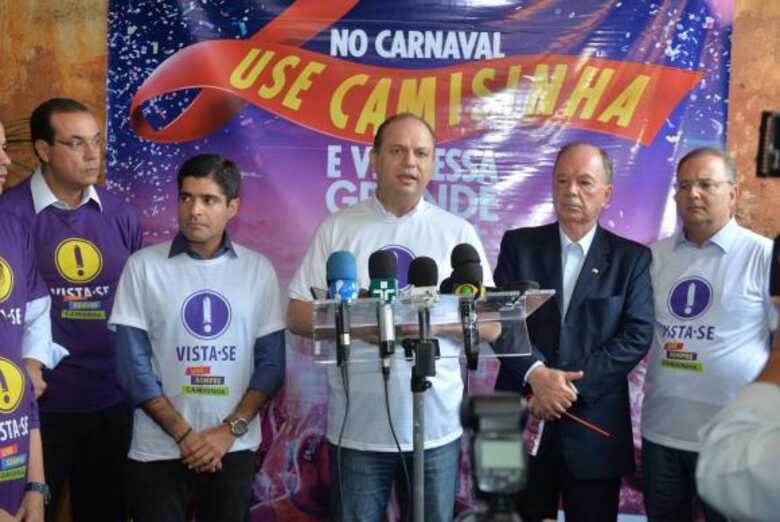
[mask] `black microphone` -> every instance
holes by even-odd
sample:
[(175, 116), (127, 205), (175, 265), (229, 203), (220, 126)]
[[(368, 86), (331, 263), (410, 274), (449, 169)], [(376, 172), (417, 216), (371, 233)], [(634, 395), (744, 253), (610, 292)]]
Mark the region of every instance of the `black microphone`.
[(356, 284), (357, 270), (354, 256), (349, 251), (337, 251), (330, 255), (326, 264), (326, 278), (329, 289), (329, 297), (339, 301), (339, 306), (336, 311), (337, 349), (337, 363), (340, 367), (348, 361), (351, 344), (351, 318), (350, 309), (351, 301), (357, 297), (357, 288)]
[(438, 270), (434, 260), (427, 257), (417, 257), (411, 263), (408, 270), (408, 280), (411, 286), (410, 295), (418, 305), (419, 338), (415, 341), (415, 365), (413, 369), (413, 393), (422, 391), (431, 385), (425, 381), (424, 377), (435, 375), (435, 360), (437, 344), (436, 340), (431, 338), (430, 325), (430, 308), (438, 297), (437, 287), (438, 277)]
[(478, 359), (480, 348), (480, 340), (475, 300), (485, 292), (482, 286), (483, 276), (483, 271), (478, 253), (474, 247), (466, 243), (461, 243), (454, 248), (451, 255), (451, 263), (453, 268), (452, 279), (453, 294), (459, 296), (459, 308), (463, 332), (463, 344), (467, 362), (468, 370), (476, 370), (478, 366)]
[(417, 257), (410, 264), (407, 274), (407, 279), (411, 287), (409, 293), (412, 298), (422, 299), (423, 304), (428, 308), (437, 299), (438, 293), (437, 283), (438, 281), (438, 271), (437, 266), (434, 260), (428, 257)]
[(379, 347), (380, 356), (382, 360), (382, 373), (389, 376), (391, 357), (395, 351), (395, 330), (393, 304), (398, 292), (397, 265), (397, 258), (391, 251), (380, 250), (371, 254), (369, 258), (369, 274), (370, 278), (369, 295), (379, 299), (377, 307), (377, 320), (380, 340)]
[(450, 257), (452, 268), (455, 269), (463, 264), (472, 263), (481, 264), (481, 260), (477, 251), (471, 244), (465, 243), (461, 243), (454, 247)]

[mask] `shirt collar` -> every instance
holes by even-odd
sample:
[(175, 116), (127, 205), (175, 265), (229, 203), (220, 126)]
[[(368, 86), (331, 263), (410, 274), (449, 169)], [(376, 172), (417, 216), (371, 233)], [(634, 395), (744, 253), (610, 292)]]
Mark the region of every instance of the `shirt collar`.
[[(195, 252), (190, 248), (189, 243), (184, 235), (179, 231), (171, 243), (168, 257), (171, 258), (183, 253), (194, 259), (202, 260), (199, 254)], [(222, 255), (230, 253), (233, 257), (237, 257), (237, 253), (234, 247), (227, 231), (225, 231), (219, 247), (209, 259), (215, 259), (221, 257)]]
[(584, 256), (588, 256), (587, 255), (594, 239), (597, 228), (596, 224), (578, 241), (575, 242), (570, 239), (565, 232), (562, 226), (559, 223), (559, 227), (561, 246), (561, 251), (564, 253), (569, 245), (575, 243), (579, 244), (583, 251)]
[(386, 209), (380, 201), (375, 192), (372, 198), (372, 205), (376, 212), (388, 219), (395, 220), (399, 220), (411, 218), (423, 212), (429, 204), (425, 199), (423, 195), (420, 199), (416, 206), (402, 216), (398, 216)]
[[(64, 210), (72, 210), (67, 204), (56, 197), (49, 187), (43, 175), (41, 166), (38, 166), (32, 175), (30, 185), (33, 200), (34, 212), (38, 214), (47, 207), (52, 206)], [(91, 200), (95, 202), (102, 212), (102, 203), (94, 185), (89, 185), (83, 192), (82, 199), (77, 208), (82, 206)]]
[[(733, 216), (724, 226), (711, 237), (705, 241), (702, 247), (706, 246), (711, 243), (720, 248), (724, 253), (728, 253), (736, 238), (738, 226)], [(686, 239), (684, 229), (678, 231), (674, 244), (675, 249), (681, 245), (686, 244), (699, 247)]]

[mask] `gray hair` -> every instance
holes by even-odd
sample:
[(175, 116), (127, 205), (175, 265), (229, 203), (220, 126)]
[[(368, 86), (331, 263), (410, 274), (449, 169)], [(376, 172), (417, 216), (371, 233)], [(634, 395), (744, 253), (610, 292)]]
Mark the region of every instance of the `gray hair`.
[(562, 156), (566, 153), (578, 147), (589, 147), (595, 149), (598, 153), (600, 157), (605, 175), (607, 184), (612, 184), (614, 172), (613, 162), (607, 152), (602, 148), (583, 141), (577, 141), (568, 143), (561, 148), (556, 156), (554, 165), (556, 165)]
[(685, 154), (678, 163), (676, 171), (677, 176), (681, 170), (683, 165), (688, 161), (704, 156), (716, 157), (722, 160), (728, 183), (736, 184), (737, 178), (737, 170), (735, 162), (733, 158), (727, 151), (712, 147), (701, 147), (692, 150)]

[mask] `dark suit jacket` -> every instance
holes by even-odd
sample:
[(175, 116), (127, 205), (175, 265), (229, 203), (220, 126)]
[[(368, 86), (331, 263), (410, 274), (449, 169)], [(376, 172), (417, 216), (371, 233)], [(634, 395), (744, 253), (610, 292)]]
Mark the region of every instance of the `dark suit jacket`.
[(534, 354), (528, 357), (502, 359), (496, 389), (519, 391), (523, 389), (525, 372), (538, 360), (550, 367), (568, 371), (584, 370), (584, 379), (575, 382), (580, 397), (570, 411), (609, 432), (612, 437), (606, 438), (565, 417), (547, 424), (539, 452), (549, 451), (552, 444), (557, 444), (573, 476), (578, 479), (602, 479), (616, 477), (634, 470), (633, 448), (627, 375), (645, 355), (650, 346), (653, 334), (654, 312), (650, 273), (651, 254), (648, 248), (598, 227), (573, 293), (565, 320), (561, 322), (562, 298), (562, 276), (560, 237), (558, 224), (510, 230), (503, 237), (494, 278), (499, 287), (519, 280), (535, 280), (543, 289), (556, 289), (556, 295), (526, 320)]

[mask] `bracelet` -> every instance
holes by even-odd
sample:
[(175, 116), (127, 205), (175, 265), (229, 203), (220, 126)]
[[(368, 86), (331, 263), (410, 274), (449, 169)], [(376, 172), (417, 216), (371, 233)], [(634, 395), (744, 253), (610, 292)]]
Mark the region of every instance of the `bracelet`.
[(192, 427), (190, 427), (177, 439), (175, 439), (176, 444), (179, 445), (192, 431)]

